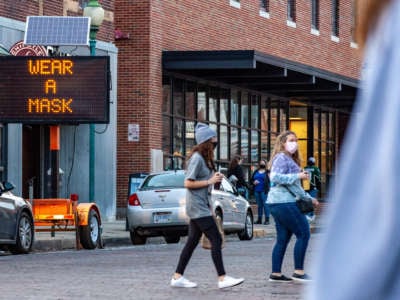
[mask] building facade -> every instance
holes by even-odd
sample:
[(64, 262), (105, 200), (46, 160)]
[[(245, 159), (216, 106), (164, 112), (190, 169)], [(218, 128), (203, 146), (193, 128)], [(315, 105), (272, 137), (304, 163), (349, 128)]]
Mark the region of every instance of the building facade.
[[(118, 126), (117, 199), (118, 210), (122, 216), (126, 202), (126, 179), (129, 173), (154, 170), (155, 150), (162, 150), (162, 168), (182, 168), (194, 141), (193, 129), (197, 121), (207, 122), (217, 130), (220, 142), (216, 153), (218, 165), (223, 171), (234, 154), (243, 155), (247, 176), (250, 176), (253, 167), (261, 159), (268, 159), (276, 137), (282, 130), (291, 129), (298, 134), (304, 162), (310, 156), (314, 156), (322, 172), (322, 197), (334, 173), (335, 164), (354, 101), (358, 84), (360, 61), (354, 34), (356, 12), (353, 1), (290, 0), (286, 1), (233, 0), (197, 1), (140, 1), (130, 2), (115, 0), (115, 27), (126, 37), (116, 41), (119, 52)], [(129, 126), (134, 126), (139, 132), (139, 138), (133, 141), (127, 138)]]
[[(216, 151), (217, 165), (223, 171), (233, 155), (240, 154), (244, 159), (244, 165), (248, 178), (259, 159), (269, 159), (277, 135), (286, 128), (297, 132), (304, 163), (309, 156), (314, 156), (322, 172), (322, 198), (333, 175), (348, 120), (351, 116), (357, 88), (361, 61), (354, 36), (356, 11), (352, 1), (289, 0), (285, 1), (257, 0), (215, 0), (203, 1), (181, 0), (99, 0), (105, 11), (105, 19), (97, 35), (97, 55), (108, 55), (111, 59), (112, 83), (110, 105), (110, 125), (96, 125), (96, 166), (95, 197), (104, 215), (109, 218), (125, 216), (129, 174), (184, 167), (186, 159), (194, 142), (194, 127), (197, 121), (207, 122), (217, 130), (220, 142)], [(46, 125), (1, 124), (1, 179), (13, 181), (23, 196), (46, 197), (46, 148), (48, 143)], [(7, 0), (0, 2), (0, 35), (1, 53), (7, 54), (14, 44), (23, 40), (26, 16), (33, 15), (60, 16), (81, 16), (86, 0), (45, 1), (31, 0), (19, 2)], [(61, 133), (60, 167), (63, 171), (65, 180), (60, 191), (65, 198), (71, 192), (79, 194), (82, 201), (86, 201), (88, 193), (89, 125), (70, 126), (62, 125)], [(87, 47), (60, 47), (61, 52), (71, 55), (90, 55)]]

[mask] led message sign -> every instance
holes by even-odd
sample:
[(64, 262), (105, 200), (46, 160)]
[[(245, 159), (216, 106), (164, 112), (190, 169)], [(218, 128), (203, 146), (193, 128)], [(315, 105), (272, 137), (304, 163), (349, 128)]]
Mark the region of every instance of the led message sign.
[(89, 123), (109, 123), (109, 87), (110, 69), (108, 56), (82, 56), (60, 57), (28, 57), (0, 56), (0, 123), (70, 124)]

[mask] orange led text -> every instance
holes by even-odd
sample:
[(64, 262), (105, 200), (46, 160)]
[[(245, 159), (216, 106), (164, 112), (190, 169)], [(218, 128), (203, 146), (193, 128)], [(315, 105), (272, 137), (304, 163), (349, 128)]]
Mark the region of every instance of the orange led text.
[(33, 99), (29, 98), (28, 101), (28, 112), (31, 113), (73, 113), (73, 109), (69, 106), (73, 103), (73, 99), (56, 98), (50, 99), (45, 98), (37, 99), (39, 98)]
[(66, 59), (37, 59), (33, 60), (28, 60), (28, 70), (31, 75), (73, 75), (73, 71), (72, 69), (74, 64), (73, 61)]

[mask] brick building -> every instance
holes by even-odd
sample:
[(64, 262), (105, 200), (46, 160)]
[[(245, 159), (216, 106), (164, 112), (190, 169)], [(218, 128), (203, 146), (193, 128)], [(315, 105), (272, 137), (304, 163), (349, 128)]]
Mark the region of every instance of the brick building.
[[(99, 0), (105, 11), (105, 19), (97, 35), (97, 55), (111, 56), (112, 82), (109, 126), (97, 125), (96, 146), (96, 173), (95, 194), (103, 214), (109, 217), (124, 217), (129, 174), (184, 166), (185, 159), (194, 143), (194, 126), (197, 121), (207, 122), (218, 131), (220, 143), (217, 152), (217, 164), (224, 170), (233, 154), (243, 155), (247, 177), (259, 159), (268, 159), (276, 136), (280, 131), (290, 128), (298, 134), (304, 161), (309, 156), (315, 157), (323, 175), (322, 197), (334, 171), (335, 163), (355, 98), (361, 62), (354, 37), (355, 11), (353, 1), (257, 0), (215, 0), (203, 1), (181, 0)], [(0, 160), (3, 168), (2, 178), (14, 180), (24, 197), (28, 195), (27, 180), (39, 173), (41, 181), (34, 193), (40, 196), (45, 182), (43, 166), (32, 167), (29, 161), (47, 159), (40, 151), (47, 142), (41, 140), (45, 127), (13, 124), (4, 124), (1, 131), (3, 149)], [(40, 0), (14, 1), (6, 0), (0, 2), (0, 41), (2, 52), (8, 50), (17, 42), (23, 39), (25, 18), (29, 15), (82, 16), (82, 9), (89, 1), (81, 0), (48, 1)], [(88, 125), (62, 126), (64, 151), (61, 155), (61, 167), (75, 190), (62, 186), (62, 193), (76, 192), (87, 198)], [(60, 49), (72, 55), (90, 55), (86, 47)], [(74, 141), (78, 143), (77, 151), (68, 148)], [(74, 161), (75, 169), (70, 168)]]
[[(181, 166), (193, 143), (193, 129), (195, 122), (202, 120), (211, 124), (219, 133), (220, 146), (217, 151), (217, 162), (222, 168), (226, 167), (232, 155), (239, 153), (246, 159), (244, 165), (250, 175), (252, 166), (261, 158), (268, 158), (275, 138), (279, 131), (290, 128), (298, 133), (304, 161), (308, 156), (315, 156), (322, 171), (324, 185), (322, 194), (334, 172), (335, 162), (355, 97), (361, 63), (354, 38), (355, 8), (352, 1), (320, 1), (290, 0), (286, 1), (232, 0), (190, 1), (125, 1), (115, 0), (115, 26), (122, 38), (115, 41), (119, 51), (118, 72), (118, 121), (117, 204), (122, 215), (126, 202), (126, 179), (129, 173), (153, 170), (155, 157), (151, 155), (153, 149), (162, 149), (163, 168)], [(140, 134), (139, 141), (131, 142), (126, 138), (129, 124), (139, 125)]]

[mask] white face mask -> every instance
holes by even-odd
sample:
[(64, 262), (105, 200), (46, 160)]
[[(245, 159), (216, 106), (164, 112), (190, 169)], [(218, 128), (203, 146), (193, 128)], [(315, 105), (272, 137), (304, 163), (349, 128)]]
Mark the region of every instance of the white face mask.
[(287, 151), (291, 154), (295, 153), (298, 148), (298, 146), (297, 142), (286, 142), (285, 147), (286, 151)]

